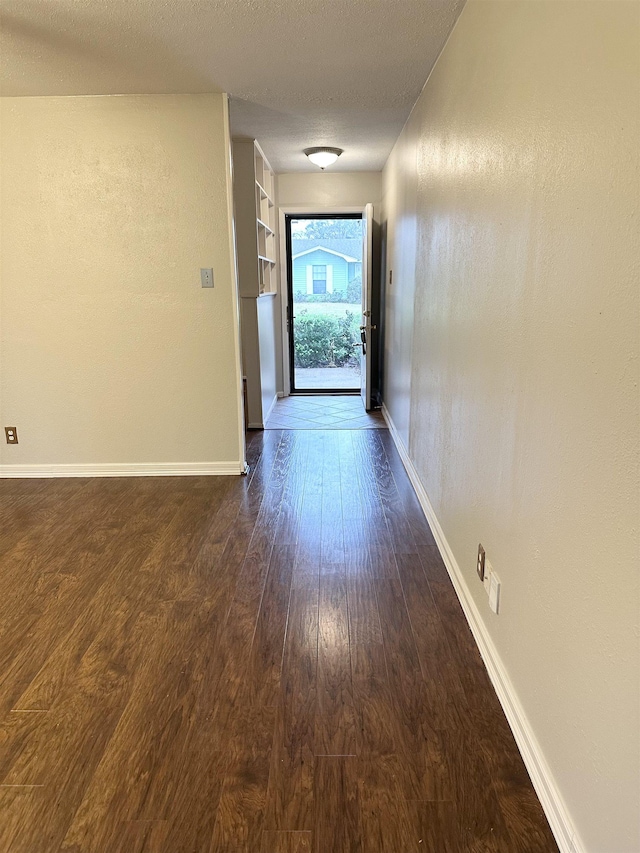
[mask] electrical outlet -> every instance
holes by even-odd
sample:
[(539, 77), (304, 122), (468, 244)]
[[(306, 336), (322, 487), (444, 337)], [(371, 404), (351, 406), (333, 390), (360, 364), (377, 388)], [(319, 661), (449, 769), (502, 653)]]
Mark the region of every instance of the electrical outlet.
[(18, 440), (17, 427), (5, 427), (5, 431), (6, 441), (7, 444), (18, 444)]
[(484, 581), (485, 573), (485, 551), (482, 545), (480, 543), (478, 547), (477, 560), (477, 573), (481, 581)]

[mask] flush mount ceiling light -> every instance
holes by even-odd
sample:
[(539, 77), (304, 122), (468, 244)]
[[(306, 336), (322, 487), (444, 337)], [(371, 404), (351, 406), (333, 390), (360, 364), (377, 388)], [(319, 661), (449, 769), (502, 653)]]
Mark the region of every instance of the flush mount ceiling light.
[(343, 152), (342, 148), (321, 146), (308, 148), (304, 150), (304, 154), (308, 157), (311, 162), (318, 166), (323, 170), (328, 166), (334, 163)]

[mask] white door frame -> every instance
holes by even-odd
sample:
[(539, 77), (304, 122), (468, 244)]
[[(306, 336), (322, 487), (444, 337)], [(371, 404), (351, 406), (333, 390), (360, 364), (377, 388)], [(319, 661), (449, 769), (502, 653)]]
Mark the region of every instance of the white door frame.
[(315, 214), (353, 214), (359, 216), (363, 215), (363, 206), (342, 206), (317, 204), (311, 205), (304, 205), (286, 205), (279, 208), (279, 247), (281, 311), (281, 342), (283, 389), (284, 396), (289, 396), (291, 387), (289, 357), (289, 340), (287, 326), (288, 293), (287, 280), (286, 227), (285, 215), (311, 216)]
[(373, 254), (373, 204), (368, 202), (363, 213), (363, 250), (362, 273), (362, 310), (361, 329), (363, 340), (363, 344), (361, 359), (361, 395), (365, 410), (369, 412), (372, 408), (372, 363), (373, 351), (371, 347), (372, 333), (376, 327), (372, 323)]

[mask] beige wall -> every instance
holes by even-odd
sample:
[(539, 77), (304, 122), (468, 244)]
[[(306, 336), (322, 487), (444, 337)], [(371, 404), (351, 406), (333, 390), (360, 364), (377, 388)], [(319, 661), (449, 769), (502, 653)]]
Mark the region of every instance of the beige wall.
[[(219, 95), (2, 99), (2, 339), (0, 383), (2, 423), (18, 426), (20, 443), (17, 447), (0, 446), (3, 465), (58, 465), (212, 463), (241, 463), (235, 279), (230, 239), (229, 144), (226, 97)], [(199, 267), (214, 267), (215, 289), (200, 289)]]
[(280, 207), (318, 205), (320, 210), (329, 206), (344, 207), (363, 207), (370, 202), (377, 206), (381, 196), (381, 172), (325, 172), (312, 173), (288, 173), (276, 175), (277, 202)]
[[(640, 850), (639, 827), (638, 471), (639, 197), (638, 146), (640, 97), (639, 3), (631, 2), (501, 2), (469, 1), (396, 147), (384, 173), (384, 206), (388, 222), (388, 269), (393, 269), (393, 284), (387, 293), (386, 403), (407, 444), (413, 462), (584, 845), (590, 853), (629, 853)], [(502, 613), (494, 617), (475, 573), (475, 553), (480, 540), (503, 583)]]

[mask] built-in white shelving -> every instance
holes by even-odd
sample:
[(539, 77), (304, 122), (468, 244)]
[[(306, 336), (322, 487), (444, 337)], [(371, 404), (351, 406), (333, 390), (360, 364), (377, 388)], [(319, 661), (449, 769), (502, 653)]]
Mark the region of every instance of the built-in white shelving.
[(275, 336), (277, 309), (275, 298), (279, 289), (277, 258), (277, 209), (275, 205), (275, 185), (274, 174), (258, 143), (251, 139), (234, 139), (233, 146), (235, 223), (241, 317), (243, 371), (246, 379), (248, 423), (250, 427), (261, 427), (275, 399)]
[(253, 261), (255, 272), (250, 274), (246, 264), (240, 275), (240, 295), (253, 296), (277, 291), (276, 258), (276, 210), (274, 202), (274, 175), (259, 145), (254, 140), (234, 140), (234, 167), (239, 179), (235, 181), (236, 221), (238, 250), (249, 255), (253, 246)]

